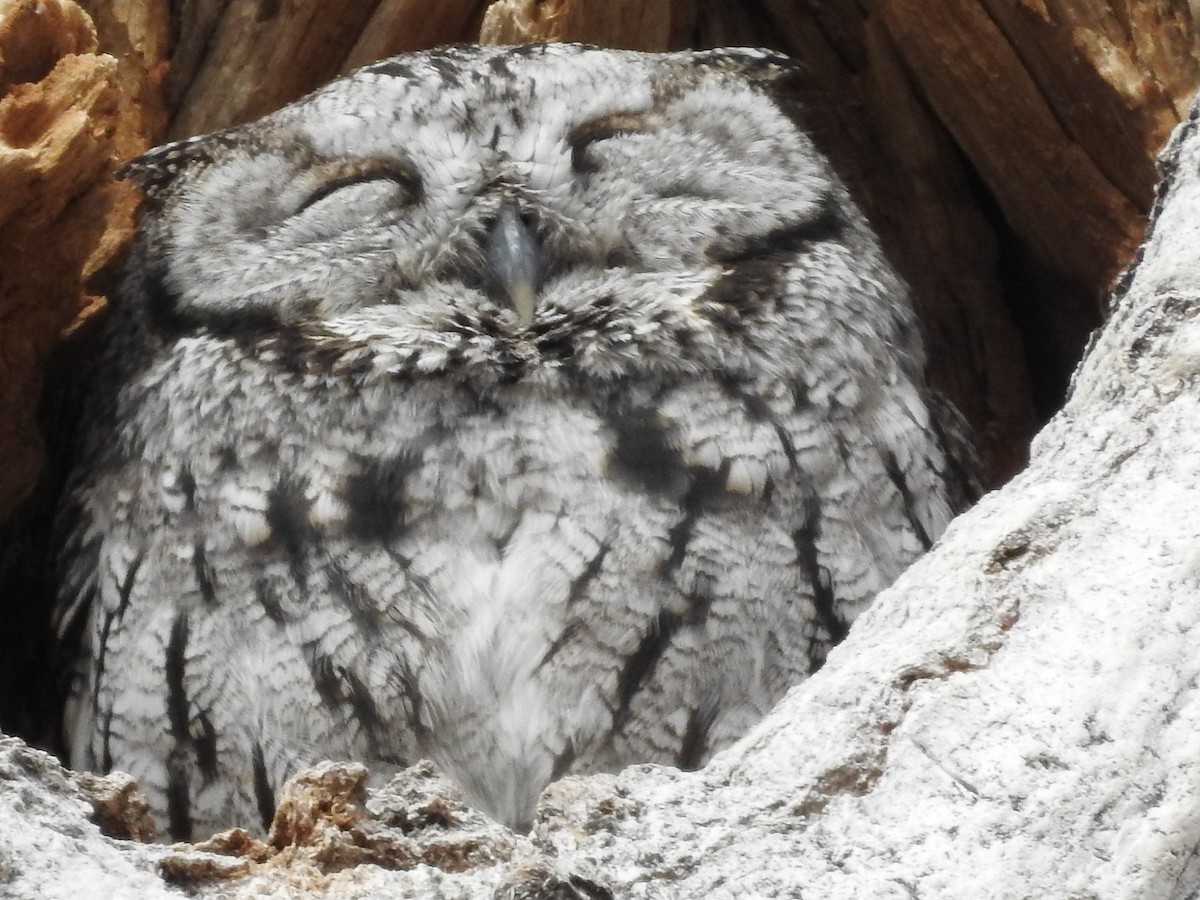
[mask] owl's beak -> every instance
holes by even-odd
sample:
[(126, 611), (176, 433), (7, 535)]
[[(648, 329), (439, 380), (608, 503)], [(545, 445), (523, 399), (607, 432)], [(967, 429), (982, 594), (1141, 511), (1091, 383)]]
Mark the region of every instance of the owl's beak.
[(529, 326), (532, 322), (539, 286), (541, 263), (541, 249), (537, 240), (522, 219), (518, 206), (512, 200), (505, 200), (487, 236), (485, 248), (489, 270), (496, 284), (502, 291), (523, 326)]

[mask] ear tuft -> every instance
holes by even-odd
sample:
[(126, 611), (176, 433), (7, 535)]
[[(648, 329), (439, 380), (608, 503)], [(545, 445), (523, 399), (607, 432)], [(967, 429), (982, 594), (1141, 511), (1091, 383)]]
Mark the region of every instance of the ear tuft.
[(115, 177), (120, 180), (130, 180), (140, 188), (148, 200), (159, 200), (171, 187), (180, 173), (185, 170), (205, 167), (214, 161), (213, 151), (227, 142), (221, 134), (207, 134), (158, 146), (128, 161), (117, 170)]

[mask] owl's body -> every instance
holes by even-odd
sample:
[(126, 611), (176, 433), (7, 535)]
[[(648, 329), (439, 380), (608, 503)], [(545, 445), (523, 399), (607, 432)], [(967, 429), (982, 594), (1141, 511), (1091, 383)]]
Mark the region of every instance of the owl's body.
[(926, 388), (912, 309), (862, 219), (811, 144), (774, 98), (789, 72), (784, 60), (749, 50), (655, 56), (560, 45), (531, 48), (454, 48), (377, 63), (249, 126), (153, 151), (131, 169), (148, 196), (141, 230), (113, 316), (65, 516), (60, 627), (83, 633), (67, 727), (73, 765), (135, 773), (175, 838), (269, 819), (275, 790), (300, 765), (340, 757), (387, 767), (432, 757), (487, 811), (512, 824), (527, 821), (538, 793), (555, 776), (654, 761), (693, 767), (736, 738), (818, 665), (855, 615), (942, 531), (958, 495)]

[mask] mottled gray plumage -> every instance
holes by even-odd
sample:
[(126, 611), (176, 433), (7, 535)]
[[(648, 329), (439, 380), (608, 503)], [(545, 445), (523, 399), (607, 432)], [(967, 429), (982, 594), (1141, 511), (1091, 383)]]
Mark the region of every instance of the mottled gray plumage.
[(67, 726), (73, 765), (135, 773), (175, 838), (268, 819), (275, 790), (297, 767), (329, 757), (386, 767), (430, 757), (461, 783), (474, 803), (508, 823), (527, 822), (538, 793), (553, 777), (650, 761), (693, 767), (735, 739), (817, 666), (854, 617), (945, 528), (959, 492), (922, 374), (923, 357), (910, 303), (858, 211), (780, 99), (794, 74), (786, 59), (742, 50), (653, 55), (556, 45), (525, 48), (457, 48), (405, 56), (369, 66), (253, 124), (156, 149), (129, 166), (147, 196), (142, 225), (115, 308), (64, 516), (60, 630), (83, 635)]

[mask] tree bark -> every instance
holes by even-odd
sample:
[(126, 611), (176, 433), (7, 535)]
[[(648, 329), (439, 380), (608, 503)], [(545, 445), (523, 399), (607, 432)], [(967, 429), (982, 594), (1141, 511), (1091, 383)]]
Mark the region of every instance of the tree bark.
[(81, 300), (83, 279), (111, 253), (116, 224), (110, 227), (108, 215), (128, 217), (132, 200), (121, 207), (104, 166), (112, 152), (119, 119), (114, 60), (96, 54), (97, 37), (87, 16), (71, 3), (46, 5), (27, 3), (14, 5), (0, 21), (0, 267), (0, 443), (0, 522), (31, 492), (38, 473), (41, 446), (34, 424), (41, 360), (86, 300)]

